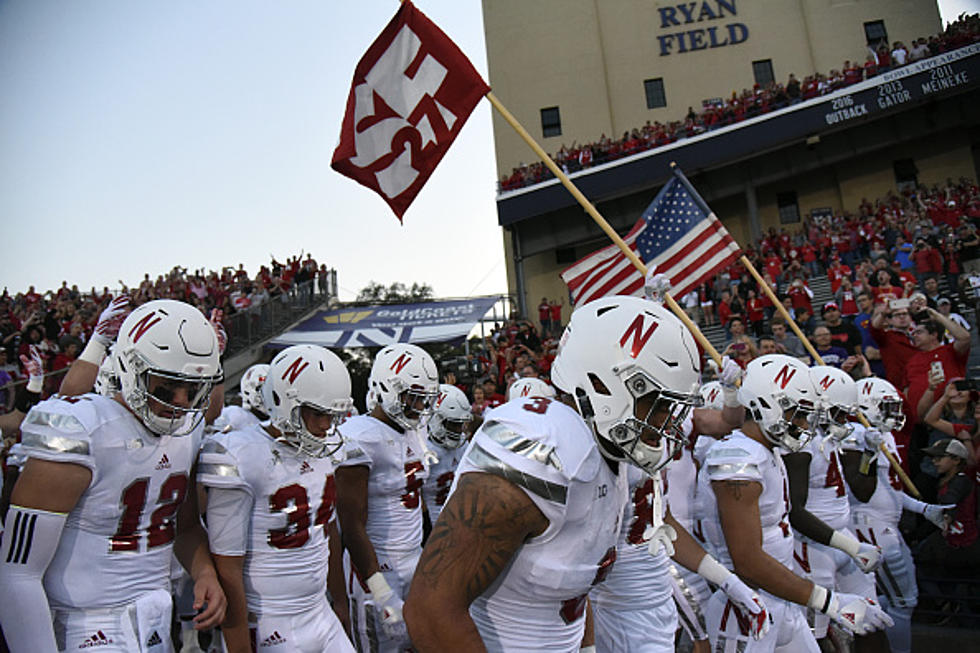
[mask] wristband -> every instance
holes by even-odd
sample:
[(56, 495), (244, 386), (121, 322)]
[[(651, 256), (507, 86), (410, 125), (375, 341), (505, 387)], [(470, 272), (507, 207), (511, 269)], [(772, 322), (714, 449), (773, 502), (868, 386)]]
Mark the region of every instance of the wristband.
[(43, 375), (37, 376), (32, 375), (29, 378), (26, 388), (27, 392), (35, 394), (40, 394), (43, 387)]
[(593, 644), (588, 646), (584, 646), (579, 649), (580, 653), (596, 653), (596, 648)]
[(853, 557), (857, 556), (860, 551), (860, 543), (856, 540), (848, 535), (839, 531), (834, 531), (828, 544), (832, 547), (842, 551)]
[(380, 571), (375, 573), (365, 581), (373, 597), (376, 599), (379, 597), (392, 595), (393, 591)]
[(709, 554), (705, 554), (701, 560), (697, 569), (697, 574), (709, 582), (717, 586), (722, 586), (727, 579), (732, 573)]
[(737, 390), (736, 388), (723, 387), (723, 407), (736, 408), (741, 406), (740, 402), (738, 401)]
[(831, 603), (832, 592), (824, 587), (815, 584), (808, 601), (807, 606), (823, 614), (827, 613)]
[(107, 347), (97, 339), (93, 337), (88, 342), (82, 352), (78, 357), (78, 360), (86, 361), (100, 367), (107, 353)]

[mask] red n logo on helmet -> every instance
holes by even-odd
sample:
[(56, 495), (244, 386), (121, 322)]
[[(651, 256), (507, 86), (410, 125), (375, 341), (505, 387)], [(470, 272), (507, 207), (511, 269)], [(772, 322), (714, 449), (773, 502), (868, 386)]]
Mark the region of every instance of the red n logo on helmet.
[(774, 377), (774, 384), (779, 385), (781, 390), (785, 388), (796, 373), (798, 369), (792, 368), (788, 365), (784, 365), (780, 372)]
[(632, 334), (632, 342), (630, 354), (635, 360), (647, 343), (650, 338), (659, 325), (658, 321), (653, 321), (650, 327), (645, 333), (643, 332), (644, 322), (644, 315), (639, 313), (624, 333), (620, 341), (620, 345), (625, 347)]
[(438, 409), (446, 398), (448, 394), (444, 393), (440, 393), (437, 398), (435, 402), (434, 409)]
[(411, 355), (403, 352), (394, 362), (390, 368), (392, 370), (398, 375), (402, 370), (411, 360)]
[(285, 380), (289, 377), (288, 381), (290, 384), (294, 383), (299, 374), (309, 365), (309, 362), (304, 361), (302, 357), (299, 357), (292, 362), (284, 372), (281, 379)]
[(827, 391), (831, 385), (836, 381), (828, 375), (827, 375), (819, 382), (819, 386), (824, 390), (822, 391)]
[(162, 321), (162, 317), (156, 316), (156, 312), (154, 310), (142, 318), (132, 327), (128, 334), (134, 344), (153, 326), (158, 322)]
[(862, 394), (868, 395), (872, 394), (873, 388), (873, 384), (869, 382), (865, 382), (862, 387)]

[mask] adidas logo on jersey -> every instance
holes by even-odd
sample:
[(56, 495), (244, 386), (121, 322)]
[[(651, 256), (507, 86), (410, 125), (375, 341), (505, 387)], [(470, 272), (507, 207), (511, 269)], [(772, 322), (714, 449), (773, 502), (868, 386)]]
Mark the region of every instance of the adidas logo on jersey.
[(305, 460), (303, 460), (300, 466), (299, 473), (303, 474), (315, 471), (313, 467)]
[(154, 630), (151, 635), (146, 642), (146, 647), (150, 647), (160, 645), (162, 644), (162, 640), (160, 636), (156, 630)]
[(410, 446), (407, 446), (406, 451), (406, 455), (411, 456), (415, 455), (414, 454), (414, 453)]
[(260, 646), (263, 647), (269, 647), (284, 644), (287, 640), (278, 633), (278, 631), (274, 631), (274, 632), (263, 640)]
[(78, 649), (85, 649), (102, 646), (106, 646), (114, 642), (113, 638), (107, 637), (100, 629), (97, 633), (86, 639), (79, 645)]
[(155, 468), (156, 470), (169, 469), (171, 468), (171, 464), (167, 455), (168, 454), (163, 454), (163, 455), (158, 463)]

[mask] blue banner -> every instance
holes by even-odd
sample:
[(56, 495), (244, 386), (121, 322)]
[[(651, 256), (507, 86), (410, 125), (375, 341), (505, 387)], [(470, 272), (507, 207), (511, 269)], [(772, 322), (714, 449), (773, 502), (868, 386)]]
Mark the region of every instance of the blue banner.
[(278, 346), (289, 346), (297, 344), (314, 344), (332, 348), (382, 346), (398, 342), (418, 343), (456, 341), (462, 340), (500, 298), (495, 296), (458, 300), (440, 301), (412, 304), (358, 306), (334, 309), (320, 312), (273, 340), (270, 344)]

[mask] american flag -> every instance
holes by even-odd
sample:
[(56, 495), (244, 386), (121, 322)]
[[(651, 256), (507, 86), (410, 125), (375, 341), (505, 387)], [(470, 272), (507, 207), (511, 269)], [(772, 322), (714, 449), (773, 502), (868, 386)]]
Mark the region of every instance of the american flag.
[[(624, 240), (648, 266), (656, 265), (657, 272), (665, 274), (671, 281), (671, 295), (680, 298), (734, 262), (740, 254), (738, 246), (716, 216), (685, 180), (675, 174), (644, 212)], [(579, 305), (608, 295), (642, 295), (644, 278), (615, 244), (593, 253), (577, 262), (562, 272), (561, 276), (569, 288), (573, 305)]]

